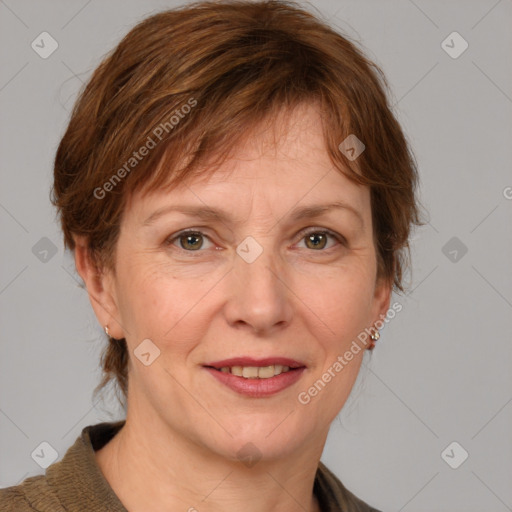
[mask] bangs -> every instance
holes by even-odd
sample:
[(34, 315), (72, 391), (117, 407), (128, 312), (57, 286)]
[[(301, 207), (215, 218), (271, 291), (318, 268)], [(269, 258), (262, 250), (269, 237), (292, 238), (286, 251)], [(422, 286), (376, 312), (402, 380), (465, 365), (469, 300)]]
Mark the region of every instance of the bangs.
[[(187, 185), (198, 180), (208, 179), (227, 161), (236, 156), (249, 141), (265, 132), (271, 134), (272, 145), (277, 146), (281, 138), (286, 136), (289, 126), (289, 119), (293, 111), (307, 105), (314, 106), (321, 118), (326, 150), (335, 168), (357, 184), (369, 185), (373, 182), (361, 173), (361, 169), (355, 162), (343, 157), (338, 141), (343, 140), (351, 133), (350, 126), (340, 123), (341, 115), (326, 107), (325, 97), (305, 96), (287, 97), (276, 95), (265, 103), (258, 97), (259, 101), (251, 104), (248, 95), (243, 110), (234, 113), (229, 110), (229, 101), (224, 105), (219, 103), (210, 112), (208, 104), (203, 108), (189, 114), (190, 121), (183, 120), (183, 124), (175, 126), (173, 132), (153, 149), (154, 153), (130, 175), (125, 184), (127, 195), (131, 196), (138, 192), (142, 197), (156, 191), (171, 191), (178, 187)], [(156, 138), (150, 134), (144, 134), (147, 140)]]

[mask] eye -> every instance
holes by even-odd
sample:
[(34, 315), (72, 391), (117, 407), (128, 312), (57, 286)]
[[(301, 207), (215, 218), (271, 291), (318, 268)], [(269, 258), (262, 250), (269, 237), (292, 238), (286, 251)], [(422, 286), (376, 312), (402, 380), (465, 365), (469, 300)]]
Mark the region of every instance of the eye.
[(170, 238), (165, 243), (169, 245), (174, 245), (175, 240), (179, 242), (179, 246), (178, 247), (188, 252), (196, 252), (203, 247), (203, 243), (204, 239), (209, 240), (207, 236), (203, 233), (199, 231), (190, 229), (192, 230), (185, 230)]
[[(166, 245), (173, 245), (187, 252), (201, 252), (200, 249), (207, 249), (212, 247), (204, 247), (204, 240), (208, 240), (211, 243), (207, 235), (198, 230), (193, 229), (189, 229), (180, 232), (166, 240)], [(304, 240), (307, 248), (319, 252), (326, 248), (329, 238), (336, 240), (342, 245), (346, 245), (346, 241), (344, 237), (330, 230), (323, 228), (312, 228), (301, 232), (301, 241)], [(332, 246), (326, 249), (332, 249)]]
[[(301, 232), (302, 238), (305, 242), (306, 248), (321, 252), (322, 249), (325, 249), (328, 242), (328, 237), (336, 240), (343, 245), (346, 245), (343, 237), (332, 231), (325, 229), (314, 228), (302, 233)], [(327, 248), (332, 249), (332, 246)]]

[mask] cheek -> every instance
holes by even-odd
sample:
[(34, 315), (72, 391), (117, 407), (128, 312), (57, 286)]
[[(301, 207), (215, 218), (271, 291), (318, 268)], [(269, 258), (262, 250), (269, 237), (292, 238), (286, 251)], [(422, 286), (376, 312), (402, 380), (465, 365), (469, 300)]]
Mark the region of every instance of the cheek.
[[(121, 321), (128, 334), (127, 338), (134, 346), (146, 337), (163, 347), (173, 342), (173, 350), (180, 351), (180, 346), (184, 350), (203, 335), (203, 330), (216, 306), (225, 300), (230, 300), (229, 289), (224, 289), (220, 297), (214, 298), (216, 293), (206, 293), (218, 279), (211, 274), (183, 279), (179, 274), (159, 265), (149, 265), (143, 257), (137, 258), (126, 259), (118, 267), (118, 287), (117, 291)], [(295, 314), (299, 323), (308, 323), (307, 330), (329, 351), (341, 348), (367, 326), (372, 302), (373, 285), (372, 262), (368, 254), (350, 256), (341, 264), (334, 266), (313, 265), (306, 272), (303, 268), (290, 273), (286, 279), (292, 292), (289, 300), (295, 303)]]
[(158, 267), (150, 268), (141, 265), (140, 267), (132, 266), (129, 273), (125, 273), (123, 282), (126, 283), (120, 291), (121, 317), (129, 332), (128, 343), (134, 347), (144, 339), (149, 338), (164, 352), (172, 351), (174, 355), (188, 352), (204, 334), (204, 330), (209, 323), (201, 319), (206, 318), (208, 301), (204, 300), (205, 290), (211, 286), (206, 283), (206, 279), (198, 278), (194, 280), (183, 280), (167, 272), (162, 272)]
[(353, 265), (342, 267), (316, 277), (306, 276), (301, 277), (301, 282), (298, 289), (305, 290), (299, 295), (317, 316), (324, 321), (331, 336), (337, 340), (345, 339), (346, 335), (353, 335), (355, 331), (367, 327), (366, 323), (370, 320), (373, 302), (374, 280), (371, 264), (357, 266)]
[(311, 289), (310, 299), (306, 303), (308, 307), (303, 310), (310, 320), (309, 328), (318, 344), (317, 359), (311, 378), (298, 399), (301, 404), (307, 403), (312, 416), (321, 417), (326, 421), (331, 422), (343, 407), (353, 387), (359, 372), (366, 346), (357, 338), (370, 324), (373, 299), (373, 275), (364, 268), (357, 272), (353, 266), (349, 271), (333, 273), (330, 279), (317, 280), (319, 286)]
[(167, 330), (171, 329), (182, 314), (181, 309), (183, 302), (180, 298), (183, 292), (178, 281), (169, 276), (163, 278), (161, 274), (143, 266), (131, 265), (119, 271), (119, 282), (123, 284), (118, 289), (118, 301), (120, 308), (120, 314), (131, 338), (158, 338)]

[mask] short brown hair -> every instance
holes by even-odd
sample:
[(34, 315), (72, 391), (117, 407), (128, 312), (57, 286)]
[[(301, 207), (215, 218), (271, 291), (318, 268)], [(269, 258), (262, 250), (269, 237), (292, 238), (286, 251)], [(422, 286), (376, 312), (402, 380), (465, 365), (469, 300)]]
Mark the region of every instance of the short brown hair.
[[(128, 197), (136, 191), (149, 192), (163, 186), (173, 186), (211, 171), (225, 159), (253, 126), (281, 111), (305, 102), (316, 102), (321, 112), (326, 146), (334, 166), (353, 180), (370, 188), (372, 213), (379, 276), (389, 280), (397, 291), (404, 291), (402, 279), (408, 263), (410, 226), (421, 223), (415, 193), (418, 176), (413, 155), (385, 95), (389, 87), (381, 69), (365, 57), (357, 45), (294, 2), (275, 0), (256, 1), (229, 0), (199, 2), (153, 15), (135, 26), (97, 68), (76, 102), (69, 124), (56, 153), (52, 202), (58, 208), (66, 248), (75, 249), (74, 235), (86, 235), (91, 256), (100, 268), (112, 269), (121, 216)], [(103, 378), (96, 392), (114, 378), (126, 399), (128, 351), (124, 340), (111, 340), (102, 356)], [(367, 146), (356, 162), (349, 159), (338, 147), (349, 134), (353, 134)], [(144, 146), (151, 147), (140, 160), (133, 154)]]

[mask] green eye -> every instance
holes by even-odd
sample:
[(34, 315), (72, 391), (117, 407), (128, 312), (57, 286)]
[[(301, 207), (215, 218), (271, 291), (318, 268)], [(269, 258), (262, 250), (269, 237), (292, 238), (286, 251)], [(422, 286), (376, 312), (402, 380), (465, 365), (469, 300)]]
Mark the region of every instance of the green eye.
[(180, 236), (179, 238), (182, 249), (189, 249), (196, 250), (201, 248), (203, 244), (202, 234), (196, 233), (185, 234)]
[[(321, 249), (325, 248), (327, 241), (327, 234), (322, 232), (313, 233), (309, 234), (305, 237), (307, 248), (316, 249)], [(311, 242), (312, 246), (309, 245)]]
[[(316, 228), (307, 232), (303, 234), (302, 240), (304, 240), (307, 248), (312, 250), (322, 252), (322, 250), (326, 248), (329, 238), (335, 239), (339, 243), (343, 243), (343, 238), (335, 233), (329, 230)], [(332, 246), (327, 248), (327, 250), (332, 248)]]
[[(313, 228), (301, 233), (301, 237), (300, 241), (305, 241), (306, 248), (318, 252), (326, 252), (335, 246), (328, 247), (329, 239), (335, 240), (342, 245), (346, 245), (345, 238), (330, 230), (317, 228)], [(206, 249), (210, 247), (204, 247), (205, 240), (211, 243), (207, 235), (197, 230), (188, 229), (179, 233), (165, 241), (167, 245), (172, 245), (186, 252), (201, 252), (201, 249)]]
[(175, 245), (175, 241), (179, 242), (178, 248), (182, 249), (189, 252), (197, 252), (203, 247), (205, 238), (208, 241), (208, 237), (203, 233), (199, 231), (193, 230), (187, 230), (179, 233), (166, 242), (170, 245)]

